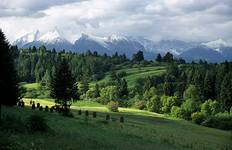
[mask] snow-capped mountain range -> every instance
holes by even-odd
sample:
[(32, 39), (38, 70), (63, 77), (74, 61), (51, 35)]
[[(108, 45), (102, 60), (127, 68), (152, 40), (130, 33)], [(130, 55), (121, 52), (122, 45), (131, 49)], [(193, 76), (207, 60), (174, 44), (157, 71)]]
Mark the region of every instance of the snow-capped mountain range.
[(225, 60), (232, 60), (232, 44), (222, 39), (206, 42), (201, 43), (187, 42), (176, 40), (162, 40), (158, 42), (153, 41), (142, 37), (136, 37), (126, 36), (114, 34), (107, 37), (100, 37), (86, 34), (82, 33), (80, 37), (73, 43), (69, 42), (57, 29), (41, 34), (39, 30), (26, 34), (12, 43), (20, 48), (28, 48), (34, 46), (38, 47), (44, 45), (49, 49), (63, 50), (63, 49), (80, 53), (88, 50), (97, 51), (100, 55), (105, 53), (111, 55), (116, 52), (120, 54), (126, 54), (130, 59), (133, 54), (140, 50), (143, 50), (145, 58), (149, 59), (153, 59), (158, 53), (163, 54), (170, 52), (177, 57), (181, 57), (189, 61), (202, 59), (211, 62), (219, 62)]

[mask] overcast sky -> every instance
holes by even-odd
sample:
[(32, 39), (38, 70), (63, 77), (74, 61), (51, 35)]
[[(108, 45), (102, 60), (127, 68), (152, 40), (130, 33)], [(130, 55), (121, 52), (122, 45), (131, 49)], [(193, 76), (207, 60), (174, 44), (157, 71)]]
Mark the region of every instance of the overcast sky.
[(232, 40), (232, 0), (0, 0), (0, 28), (2, 28), (9, 40), (12, 41), (26, 33), (34, 31), (38, 29), (42, 32), (46, 32), (55, 28), (58, 28), (59, 30), (68, 40), (73, 41), (79, 37), (82, 32), (99, 36), (107, 36), (114, 33), (132, 36), (143, 36), (152, 40), (169, 39), (175, 39), (187, 41), (208, 41), (220, 38), (227, 40)]

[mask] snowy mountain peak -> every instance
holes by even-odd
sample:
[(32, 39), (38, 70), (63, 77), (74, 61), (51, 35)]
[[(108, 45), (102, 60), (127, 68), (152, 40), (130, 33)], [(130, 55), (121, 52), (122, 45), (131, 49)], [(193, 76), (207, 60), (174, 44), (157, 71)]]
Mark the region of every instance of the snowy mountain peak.
[(53, 42), (65, 40), (64, 39), (61, 35), (59, 31), (56, 29), (53, 30), (48, 32), (40, 36), (39, 40), (38, 38), (39, 41), (48, 42)]
[(15, 44), (24, 45), (24, 44), (35, 41), (39, 38), (40, 34), (39, 30), (37, 30), (26, 34), (20, 38), (18, 39), (14, 42), (12, 43)]
[(113, 35), (109, 36), (107, 40), (112, 42), (115, 41), (127, 40), (129, 39), (125, 36), (116, 34), (111, 34)]
[(220, 38), (219, 39), (205, 43), (202, 43), (202, 45), (204, 45), (210, 48), (217, 49), (219, 49), (221, 47), (227, 47), (232, 46), (232, 45), (227, 42), (224, 40)]

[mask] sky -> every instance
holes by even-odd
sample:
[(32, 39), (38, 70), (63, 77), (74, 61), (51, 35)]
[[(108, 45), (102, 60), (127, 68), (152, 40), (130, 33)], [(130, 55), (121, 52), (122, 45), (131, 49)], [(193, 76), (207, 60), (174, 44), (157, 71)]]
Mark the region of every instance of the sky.
[(27, 33), (32, 32), (38, 29), (43, 33), (56, 28), (64, 35), (64, 37), (73, 42), (83, 33), (91, 34), (99, 36), (108, 36), (112, 34), (120, 34), (130, 36), (141, 36), (156, 41), (163, 39), (172, 40), (195, 41), (194, 42), (215, 40), (219, 38), (232, 41), (232, 0), (0, 0), (0, 27), (3, 31), (10, 42), (12, 42), (21, 36)]

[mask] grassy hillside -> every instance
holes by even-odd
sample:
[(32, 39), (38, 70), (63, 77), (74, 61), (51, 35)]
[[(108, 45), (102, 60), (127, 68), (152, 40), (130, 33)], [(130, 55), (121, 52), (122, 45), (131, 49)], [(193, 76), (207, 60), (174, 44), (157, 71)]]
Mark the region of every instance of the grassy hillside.
[[(165, 72), (165, 66), (155, 66), (153, 67), (138, 67), (122, 69), (116, 71), (117, 73), (122, 72), (126, 72), (126, 76), (124, 77), (127, 81), (129, 89), (130, 88), (132, 88), (134, 86), (135, 82), (138, 78), (147, 77), (145, 76), (159, 75)], [(92, 82), (91, 81), (90, 86), (92, 86), (96, 83), (101, 83), (108, 82), (110, 80), (110, 76), (108, 73), (103, 79), (97, 82)]]
[[(72, 105), (72, 111), (74, 114), (74, 118), (63, 117), (54, 112), (53, 113), (47, 112), (41, 112), (38, 110), (33, 110), (29, 107), (22, 108), (14, 107), (13, 108), (3, 107), (3, 114), (14, 114), (24, 119), (28, 116), (34, 113), (38, 113), (45, 116), (52, 131), (49, 133), (44, 134), (40, 133), (17, 133), (12, 135), (12, 139), (18, 142), (25, 149), (54, 149), (58, 150), (65, 149), (110, 149), (121, 150), (125, 149), (129, 150), (140, 149), (152, 150), (157, 149), (178, 149), (221, 150), (232, 149), (232, 138), (230, 132), (199, 126), (187, 121), (169, 118), (169, 117), (159, 114), (134, 109), (122, 108), (119, 109), (120, 113), (110, 113), (114, 121), (110, 121), (107, 125), (104, 120), (108, 111), (103, 105), (88, 101), (80, 101)], [(89, 109), (90, 113), (88, 121), (84, 118), (84, 113), (80, 116), (76, 111), (80, 109), (83, 110)], [(43, 106), (48, 105), (50, 106), (54, 104), (52, 100), (44, 100), (36, 99), (35, 102), (40, 102)], [(119, 123), (119, 116), (125, 116), (125, 123)], [(97, 111), (97, 118), (92, 118), (92, 111)], [(24, 100), (28, 106), (30, 99), (24, 99)]]

